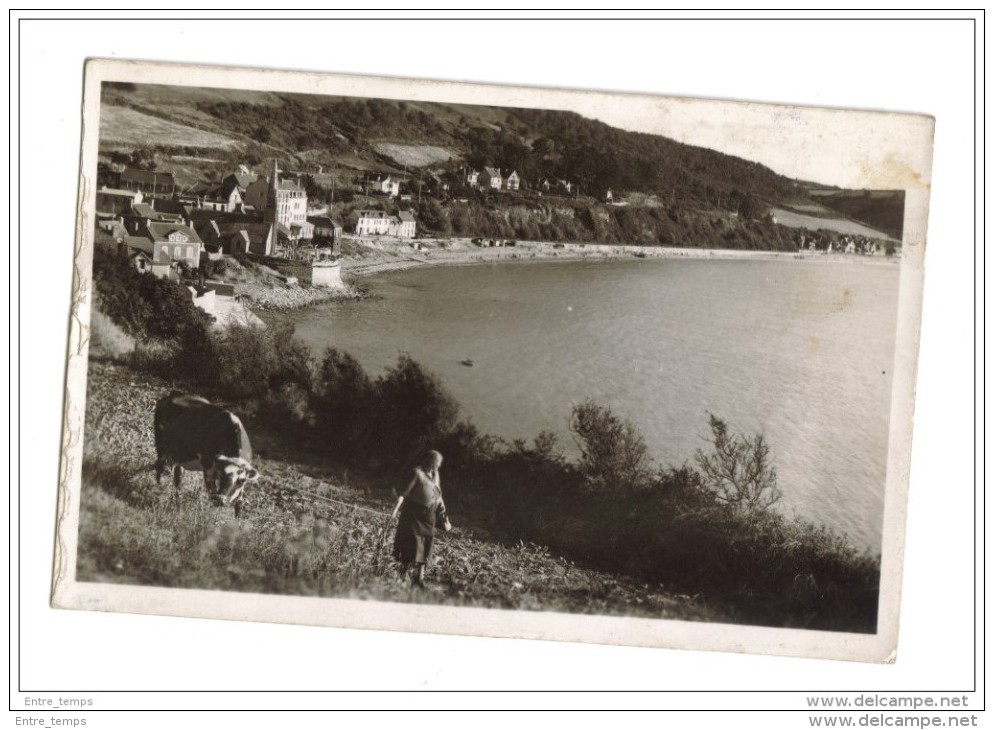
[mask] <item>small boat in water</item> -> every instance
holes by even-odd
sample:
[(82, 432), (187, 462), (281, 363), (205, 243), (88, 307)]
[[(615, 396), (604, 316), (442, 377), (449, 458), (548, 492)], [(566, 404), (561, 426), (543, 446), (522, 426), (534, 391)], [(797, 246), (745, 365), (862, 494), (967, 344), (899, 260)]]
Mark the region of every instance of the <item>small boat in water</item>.
[(472, 359), (467, 358), (461, 361), (462, 365), (470, 367), (474, 366), (474, 363)]

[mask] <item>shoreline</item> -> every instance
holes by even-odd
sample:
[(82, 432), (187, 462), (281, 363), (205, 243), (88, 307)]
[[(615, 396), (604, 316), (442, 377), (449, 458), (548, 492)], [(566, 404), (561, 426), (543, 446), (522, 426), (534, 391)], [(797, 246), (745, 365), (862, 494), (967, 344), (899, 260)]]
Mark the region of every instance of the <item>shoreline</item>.
[(519, 242), (515, 247), (481, 248), (466, 239), (416, 239), (429, 250), (420, 253), (411, 251), (408, 244), (401, 242), (360, 239), (363, 246), (371, 247), (380, 253), (360, 258), (342, 257), (342, 273), (356, 279), (383, 273), (427, 266), (456, 266), (498, 263), (521, 263), (551, 261), (602, 261), (654, 259), (791, 260), (819, 261), (829, 263), (857, 263), (863, 265), (894, 265), (900, 263), (900, 256), (887, 257), (881, 256), (870, 257), (852, 254), (827, 254), (823, 252), (804, 252), (767, 250), (709, 249), (630, 245), (535, 242)]
[[(271, 312), (290, 311), (326, 303), (330, 301), (363, 299), (368, 296), (367, 288), (355, 282), (380, 274), (423, 267), (448, 267), (490, 264), (518, 264), (547, 262), (632, 261), (653, 259), (744, 260), (792, 260), (842, 264), (877, 265), (900, 265), (900, 255), (890, 257), (814, 252), (726, 249), (705, 249), (617, 244), (558, 243), (539, 241), (518, 242), (515, 246), (481, 248), (466, 238), (441, 239), (435, 238), (418, 239), (412, 242), (351, 237), (346, 241), (363, 249), (360, 255), (344, 254), (340, 260), (344, 288), (328, 289), (298, 285), (294, 287), (274, 286), (263, 292), (255, 289), (246, 305), (254, 312)], [(410, 247), (413, 242), (423, 247), (419, 252)]]

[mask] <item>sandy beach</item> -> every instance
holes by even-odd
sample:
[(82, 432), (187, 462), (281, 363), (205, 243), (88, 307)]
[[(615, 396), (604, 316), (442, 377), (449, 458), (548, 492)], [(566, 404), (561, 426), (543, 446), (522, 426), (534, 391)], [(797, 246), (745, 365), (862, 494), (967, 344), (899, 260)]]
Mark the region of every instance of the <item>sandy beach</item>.
[(467, 238), (435, 239), (416, 239), (422, 250), (415, 250), (410, 243), (393, 239), (358, 238), (348, 240), (356, 247), (361, 247), (362, 255), (343, 255), (341, 260), (343, 277), (350, 280), (385, 272), (424, 266), (449, 266), (509, 262), (599, 260), (698, 258), (703, 259), (799, 259), (843, 263), (867, 263), (892, 265), (900, 262), (900, 257), (871, 256), (817, 252), (791, 252), (762, 250), (706, 249), (651, 246), (571, 243), (556, 243), (540, 241), (518, 241), (514, 246), (494, 247), (481, 247)]

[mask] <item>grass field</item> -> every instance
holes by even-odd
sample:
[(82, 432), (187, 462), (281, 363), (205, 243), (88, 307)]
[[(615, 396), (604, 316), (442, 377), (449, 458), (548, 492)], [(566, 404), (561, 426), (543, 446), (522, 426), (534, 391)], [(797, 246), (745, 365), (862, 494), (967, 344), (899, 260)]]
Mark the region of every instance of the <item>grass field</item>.
[(232, 138), (173, 122), (137, 111), (128, 107), (104, 104), (101, 108), (100, 123), (100, 144), (109, 146), (120, 145), (140, 146), (154, 141), (155, 145), (229, 149), (241, 147), (240, 142)]
[(856, 222), (836, 217), (818, 217), (780, 208), (774, 208), (770, 211), (775, 215), (779, 224), (794, 228), (803, 228), (809, 230), (817, 230), (824, 229), (850, 235), (860, 235), (872, 238), (885, 239), (889, 238), (887, 234)]
[(379, 153), (389, 157), (399, 165), (411, 167), (425, 167), (431, 165), (460, 159), (459, 155), (453, 150), (433, 145), (417, 145), (382, 142), (376, 142), (372, 146)]

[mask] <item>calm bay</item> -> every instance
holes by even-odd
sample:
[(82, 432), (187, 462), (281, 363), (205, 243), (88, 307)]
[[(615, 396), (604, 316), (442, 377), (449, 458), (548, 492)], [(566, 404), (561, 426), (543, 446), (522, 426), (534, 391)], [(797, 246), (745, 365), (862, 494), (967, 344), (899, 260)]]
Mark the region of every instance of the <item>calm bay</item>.
[(330, 346), (353, 353), (374, 378), (406, 352), (439, 376), (480, 430), (508, 439), (530, 439), (545, 429), (557, 434), (565, 452), (576, 454), (568, 427), (571, 406), (591, 399), (638, 425), (656, 461), (664, 465), (692, 462), (694, 450), (705, 445), (709, 412), (726, 420), (733, 430), (766, 434), (784, 495), (782, 510), (847, 534), (857, 546), (879, 552), (885, 478), (900, 266), (887, 260), (677, 259), (522, 263), (422, 268), (381, 274), (364, 280), (374, 294), (370, 299), (337, 301), (302, 310), (265, 316), (294, 322), (297, 336), (319, 356)]

